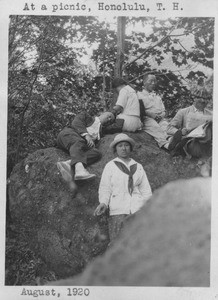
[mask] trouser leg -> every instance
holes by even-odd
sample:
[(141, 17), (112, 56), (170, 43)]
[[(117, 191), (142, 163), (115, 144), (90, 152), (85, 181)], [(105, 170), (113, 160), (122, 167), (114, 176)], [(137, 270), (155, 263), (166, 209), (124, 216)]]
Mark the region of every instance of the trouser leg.
[(90, 165), (101, 159), (102, 155), (101, 152), (97, 149), (95, 148), (91, 148), (93, 149), (88, 150), (86, 154), (87, 154), (87, 165)]
[[(73, 129), (69, 128), (65, 128), (58, 134), (57, 141), (57, 146), (61, 149), (69, 153), (70, 151), (70, 147), (77, 141), (82, 139)], [(77, 186), (74, 180), (75, 172), (75, 168), (71, 166), (71, 160), (69, 161), (61, 162), (57, 162), (57, 166), (61, 174), (63, 179), (68, 183), (70, 189), (73, 193), (74, 197), (76, 195), (77, 191)]]
[(72, 145), (71, 146), (69, 152), (70, 152), (71, 160), (71, 164), (72, 166), (79, 162), (83, 163), (84, 167), (85, 166), (92, 164), (101, 158), (101, 154), (100, 151), (95, 148), (88, 148), (88, 147), (85, 141), (80, 141), (82, 140), (78, 141)]
[(71, 128), (65, 128), (58, 134), (57, 139), (57, 146), (63, 150), (69, 152), (71, 145), (72, 145), (79, 140), (83, 140), (83, 138)]
[(144, 123), (143, 130), (147, 133), (154, 137), (154, 138), (157, 142), (159, 147), (161, 147), (167, 143), (167, 137), (166, 132), (164, 132), (160, 125), (153, 119), (148, 117), (146, 117), (144, 121)]
[(122, 131), (133, 132), (134, 132), (140, 129), (141, 127), (141, 121), (139, 117), (135, 116), (131, 116), (123, 114), (119, 114), (117, 117), (117, 119), (123, 119), (124, 121), (123, 128), (122, 126)]
[(57, 143), (58, 147), (70, 153), (71, 159), (71, 165), (74, 166), (77, 162), (81, 162), (82, 163), (86, 166), (91, 164), (95, 162), (101, 158), (101, 154), (100, 151), (95, 148), (89, 148), (87, 144), (85, 139), (83, 138), (72, 129), (70, 128), (64, 128), (59, 134), (57, 138)]

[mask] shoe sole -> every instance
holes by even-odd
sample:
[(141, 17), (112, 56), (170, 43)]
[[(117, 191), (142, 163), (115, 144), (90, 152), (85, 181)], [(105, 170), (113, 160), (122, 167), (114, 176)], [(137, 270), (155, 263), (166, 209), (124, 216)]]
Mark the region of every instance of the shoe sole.
[(91, 174), (85, 177), (83, 176), (75, 176), (74, 179), (75, 181), (80, 180), (86, 180), (91, 179), (96, 177), (96, 175), (94, 174), (91, 175)]
[(60, 172), (63, 178), (66, 182), (68, 182), (72, 181), (72, 175), (71, 175), (69, 170), (66, 165), (61, 163), (62, 162), (57, 162), (57, 164), (56, 164), (58, 169)]

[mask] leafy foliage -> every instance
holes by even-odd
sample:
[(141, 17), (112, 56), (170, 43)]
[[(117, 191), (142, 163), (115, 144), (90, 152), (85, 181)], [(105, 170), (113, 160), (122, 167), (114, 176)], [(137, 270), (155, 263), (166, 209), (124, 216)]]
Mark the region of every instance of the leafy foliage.
[[(63, 126), (69, 125), (73, 116), (84, 109), (95, 114), (110, 107), (114, 97), (111, 90), (111, 80), (114, 76), (114, 72), (117, 56), (117, 34), (114, 25), (95, 17), (35, 16), (11, 16), (9, 34), (9, 57), (8, 106), (8, 174), (12, 166), (28, 153), (37, 149), (54, 145), (57, 134)], [(189, 88), (193, 83), (207, 78), (206, 70), (213, 69), (214, 18), (180, 18), (161, 20), (154, 18), (126, 18), (126, 29), (125, 44), (123, 56), (123, 76), (137, 89), (142, 89), (142, 75), (148, 71), (156, 74), (158, 79), (158, 87), (157, 92), (161, 94), (169, 115), (173, 115), (177, 109), (191, 103)], [(82, 63), (82, 58), (90, 53), (89, 48), (93, 49), (89, 64)], [(114, 23), (118, 20), (114, 18)]]
[[(198, 65), (203, 67), (206, 73), (207, 68), (213, 69), (214, 25), (214, 18), (180, 18), (164, 20), (157, 20), (153, 18), (144, 20), (140, 19), (136, 20), (141, 21), (145, 27), (149, 25), (152, 29), (151, 35), (140, 32), (135, 39), (134, 50), (131, 41), (131, 36), (127, 41), (127, 51), (132, 55), (126, 57), (130, 60), (126, 65), (124, 72), (131, 78), (131, 82), (135, 81), (136, 87), (141, 88), (142, 84), (142, 77), (137, 76), (151, 71), (158, 76), (158, 87), (157, 92), (161, 93), (169, 115), (173, 115), (179, 108), (189, 105), (192, 101), (190, 94), (189, 88), (193, 81), (198, 82), (199, 80), (204, 81), (207, 77), (203, 71), (194, 71)], [(135, 58), (131, 64), (131, 56)], [(146, 47), (139, 47), (144, 43)], [(135, 59), (141, 56), (141, 60)], [(167, 70), (164, 66), (167, 65)], [(174, 70), (177, 68), (176, 73)], [(133, 20), (129, 20), (131, 23)], [(208, 46), (206, 50), (206, 45)]]
[(82, 47), (79, 52), (72, 46), (85, 38), (77, 34), (78, 27), (83, 29), (84, 19), (87, 24), (89, 19), (84, 18), (72, 20), (68, 17), (12, 16), (11, 20), (9, 36), (9, 63), (8, 134), (8, 149), (15, 157), (14, 161), (17, 162), (19, 158), (24, 156), (29, 152), (41, 147), (48, 147), (54, 145), (55, 140), (57, 133), (62, 127), (70, 122), (70, 118), (83, 109), (93, 110), (95, 113), (104, 107), (99, 96), (92, 87), (93, 79), (92, 73), (87, 66), (82, 65), (77, 58), (86, 52)]

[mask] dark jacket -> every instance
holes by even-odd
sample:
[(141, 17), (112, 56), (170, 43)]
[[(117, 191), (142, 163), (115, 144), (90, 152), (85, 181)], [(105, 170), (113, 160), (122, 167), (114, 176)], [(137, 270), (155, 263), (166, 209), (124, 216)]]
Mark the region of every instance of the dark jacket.
[(94, 122), (95, 121), (95, 117), (93, 117), (87, 113), (86, 112), (82, 112), (75, 116), (75, 117), (71, 124), (71, 127), (80, 135), (84, 133), (88, 133), (87, 131), (87, 127), (91, 126)]

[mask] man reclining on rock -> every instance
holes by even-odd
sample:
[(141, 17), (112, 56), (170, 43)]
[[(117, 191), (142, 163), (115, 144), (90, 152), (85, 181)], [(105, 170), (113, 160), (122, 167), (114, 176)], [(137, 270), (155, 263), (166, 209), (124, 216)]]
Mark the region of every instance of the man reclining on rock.
[(115, 119), (114, 115), (110, 112), (106, 112), (102, 113), (99, 117), (91, 117), (87, 112), (82, 112), (75, 117), (71, 124), (71, 128), (65, 128), (58, 134), (57, 141), (57, 146), (62, 149), (69, 152), (71, 159), (66, 161), (57, 162), (57, 166), (62, 175), (63, 179), (69, 183), (69, 186), (72, 191), (76, 191), (77, 187), (75, 183), (76, 180), (84, 180), (93, 178), (97, 175), (94, 174), (90, 174), (85, 167), (95, 162), (101, 158), (101, 154), (99, 150), (95, 146), (95, 142), (100, 139), (100, 138), (105, 126), (109, 125), (113, 123)]
[(193, 92), (194, 99), (193, 105), (186, 108), (180, 109), (175, 116), (170, 122), (167, 128), (167, 134), (174, 137), (171, 140), (171, 148), (173, 156), (180, 155), (187, 155), (189, 158), (194, 157), (198, 158), (207, 155), (211, 155), (212, 141), (212, 112), (206, 108), (211, 96), (208, 91), (204, 88), (200, 87)]

